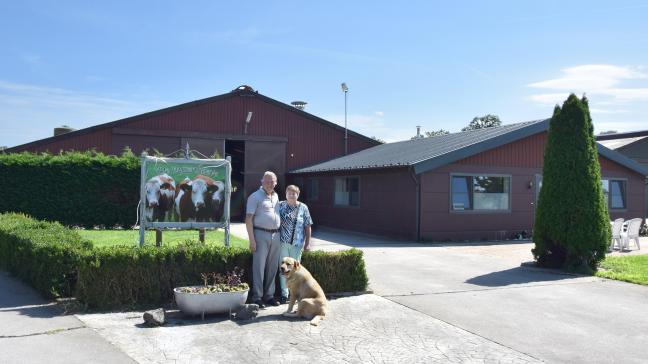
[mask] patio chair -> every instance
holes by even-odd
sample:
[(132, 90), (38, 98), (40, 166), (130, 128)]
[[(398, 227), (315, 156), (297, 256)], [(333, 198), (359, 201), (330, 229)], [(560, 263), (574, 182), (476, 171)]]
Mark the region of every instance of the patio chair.
[(608, 251), (612, 251), (615, 247), (615, 242), (618, 247), (619, 250), (621, 250), (623, 246), (622, 238), (621, 235), (624, 222), (624, 218), (620, 218), (615, 220), (612, 224), (612, 239), (611, 244)]
[(629, 244), (630, 244), (630, 240), (634, 240), (636, 246), (640, 251), (639, 233), (642, 222), (642, 218), (636, 218), (628, 221), (627, 224), (627, 231), (621, 234), (622, 242), (622, 246), (629, 250), (630, 249)]

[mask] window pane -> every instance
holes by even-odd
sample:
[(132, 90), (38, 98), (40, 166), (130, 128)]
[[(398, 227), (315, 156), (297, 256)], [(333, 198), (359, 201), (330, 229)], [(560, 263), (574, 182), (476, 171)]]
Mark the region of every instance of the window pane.
[(358, 206), (359, 204), (359, 179), (357, 178), (348, 178), (349, 200), (349, 205), (354, 206)]
[(473, 179), (473, 194), (474, 210), (506, 210), (509, 208), (510, 178), (508, 177), (475, 176)]
[(624, 209), (625, 207), (625, 181), (610, 181), (610, 208), (615, 209)]
[(463, 176), (458, 177), (452, 177), (452, 210), (467, 210), (471, 209), (470, 196), (470, 191), (469, 186), (471, 177)]
[(603, 190), (604, 198), (606, 204), (609, 204), (609, 180), (602, 179), (601, 181)]
[(317, 179), (314, 179), (310, 180), (309, 188), (309, 192), (308, 196), (310, 201), (317, 201), (319, 198), (319, 180)]
[(349, 198), (349, 194), (347, 188), (346, 178), (336, 178), (335, 180), (334, 203), (337, 205), (348, 205)]

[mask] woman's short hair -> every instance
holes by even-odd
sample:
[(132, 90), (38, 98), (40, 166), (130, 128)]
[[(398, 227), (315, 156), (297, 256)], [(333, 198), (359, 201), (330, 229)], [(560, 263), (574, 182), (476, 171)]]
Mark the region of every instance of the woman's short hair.
[(286, 192), (288, 191), (292, 191), (298, 194), (299, 196), (300, 190), (296, 185), (290, 185), (286, 187)]

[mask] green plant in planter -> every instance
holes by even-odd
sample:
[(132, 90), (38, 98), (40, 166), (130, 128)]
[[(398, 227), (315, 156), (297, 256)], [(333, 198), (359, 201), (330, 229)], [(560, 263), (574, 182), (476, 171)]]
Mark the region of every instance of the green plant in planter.
[[(181, 287), (179, 291), (184, 293), (207, 294), (221, 292), (239, 292), (249, 290), (249, 285), (241, 280), (245, 270), (235, 267), (233, 271), (224, 273), (225, 275), (218, 273), (201, 273), (201, 277), (203, 280), (203, 286), (189, 287)], [(212, 283), (210, 286), (209, 282), (211, 278)]]

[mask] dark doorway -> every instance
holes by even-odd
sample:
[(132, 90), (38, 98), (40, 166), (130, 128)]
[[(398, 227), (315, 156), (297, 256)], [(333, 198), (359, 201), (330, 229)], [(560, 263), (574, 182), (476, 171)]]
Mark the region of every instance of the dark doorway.
[(230, 220), (236, 222), (240, 222), (244, 221), (245, 215), (245, 200), (244, 191), (245, 181), (244, 177), (245, 165), (245, 141), (237, 140), (225, 140), (225, 155), (231, 157), (232, 169), (231, 179), (233, 192), (231, 196), (230, 213)]

